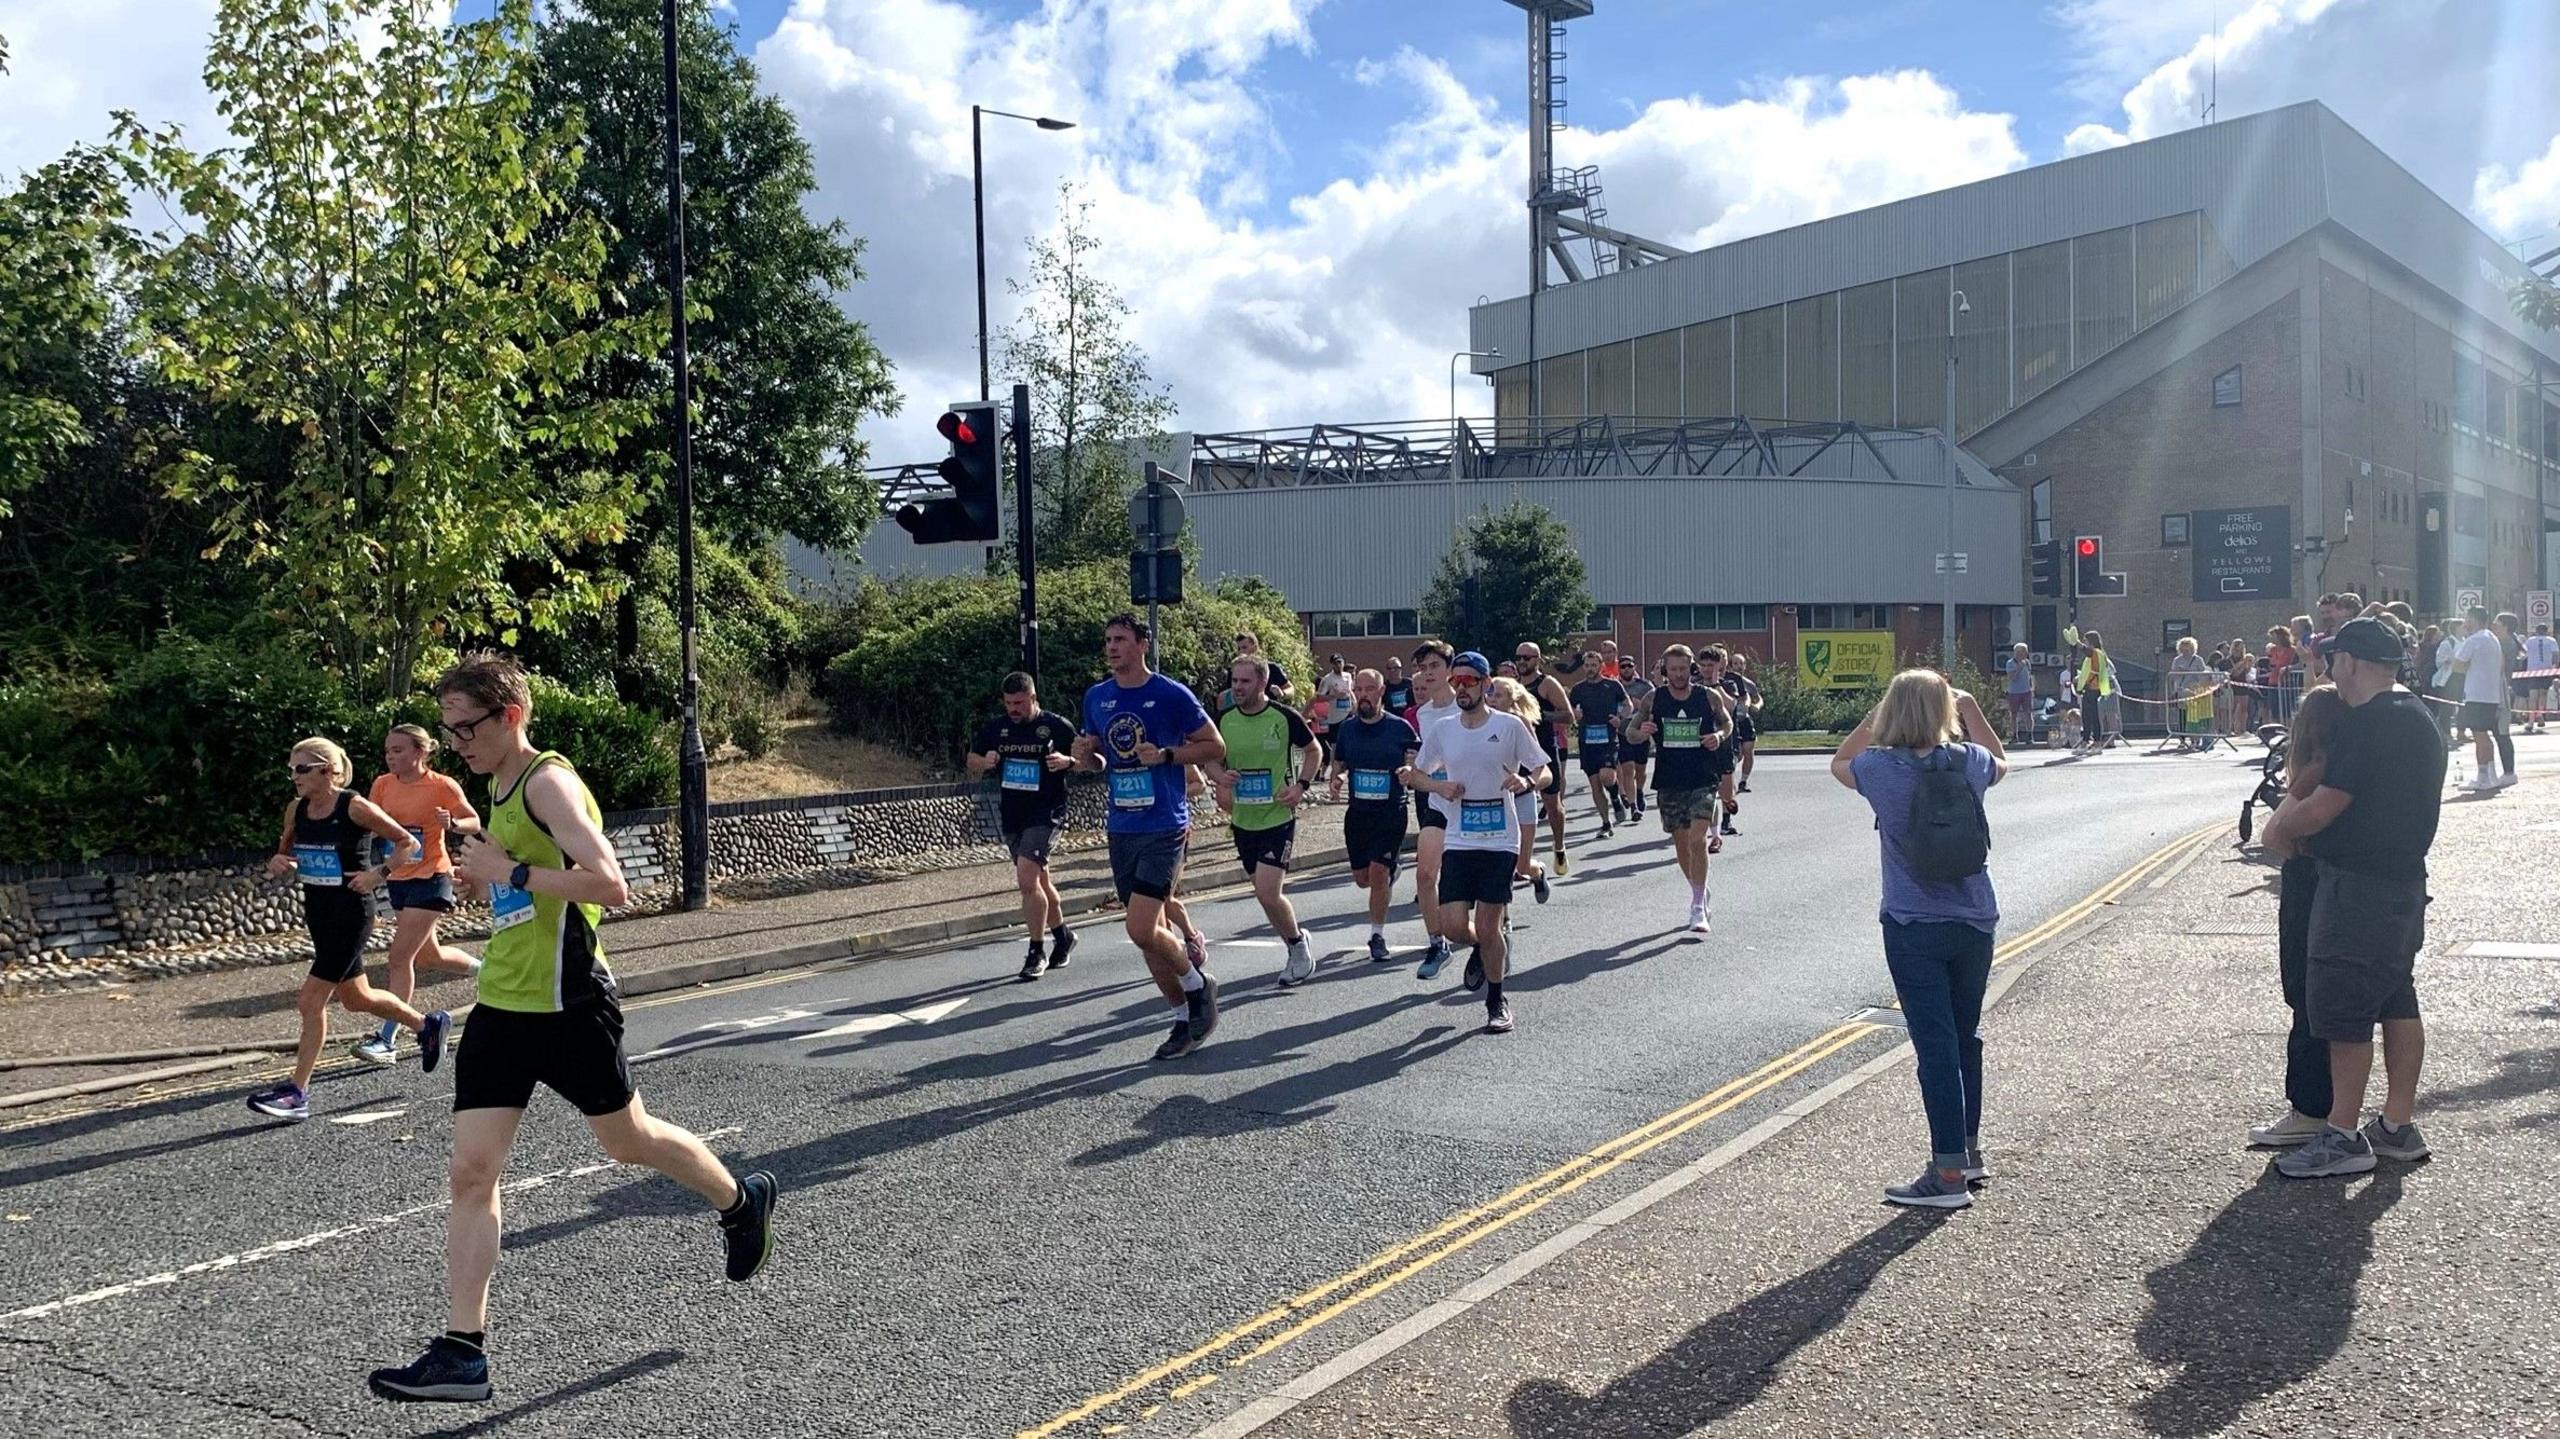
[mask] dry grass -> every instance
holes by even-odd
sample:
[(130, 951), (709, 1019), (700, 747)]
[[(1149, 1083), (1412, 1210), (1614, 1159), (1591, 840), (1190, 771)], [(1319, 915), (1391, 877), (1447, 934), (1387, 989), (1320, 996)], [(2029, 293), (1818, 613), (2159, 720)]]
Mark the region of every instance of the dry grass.
[(897, 750), (835, 733), (824, 718), (796, 717), (781, 722), (775, 747), (763, 759), (747, 759), (728, 747), (709, 769), (709, 797), (714, 802), (799, 796), (931, 782), (942, 778), (921, 762)]

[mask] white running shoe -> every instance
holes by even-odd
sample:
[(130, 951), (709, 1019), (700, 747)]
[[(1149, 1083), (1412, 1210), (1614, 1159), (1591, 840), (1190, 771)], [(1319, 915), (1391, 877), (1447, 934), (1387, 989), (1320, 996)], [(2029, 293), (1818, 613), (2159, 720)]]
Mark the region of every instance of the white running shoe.
[(1703, 900), (1693, 898), (1688, 908), (1685, 928), (1691, 932), (1704, 933), (1709, 932), (1709, 924), (1707, 906)]
[(1315, 972), (1315, 962), (1305, 938), (1302, 934), (1297, 940), (1287, 942), (1285, 959), (1280, 981), (1283, 987), (1293, 987), (1312, 978)]
[(2519, 776), (2511, 770), (2499, 775), (2492, 785), (2492, 788), (2501, 789), (2512, 786), (2519, 782)]

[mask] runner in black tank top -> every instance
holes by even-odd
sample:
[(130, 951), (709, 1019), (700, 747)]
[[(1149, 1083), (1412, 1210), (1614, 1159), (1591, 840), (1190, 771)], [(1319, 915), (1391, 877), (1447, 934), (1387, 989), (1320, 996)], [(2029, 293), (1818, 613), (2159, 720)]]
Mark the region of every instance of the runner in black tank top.
[(1532, 727), (1547, 758), (1548, 781), (1541, 791), (1541, 807), (1551, 834), (1555, 874), (1564, 875), (1570, 866), (1565, 846), (1565, 818), (1561, 801), (1564, 782), (1564, 732), (1571, 715), (1571, 705), (1561, 682), (1547, 671), (1540, 646), (1524, 641), (1515, 648), (1516, 679), (1537, 699), (1540, 718)]

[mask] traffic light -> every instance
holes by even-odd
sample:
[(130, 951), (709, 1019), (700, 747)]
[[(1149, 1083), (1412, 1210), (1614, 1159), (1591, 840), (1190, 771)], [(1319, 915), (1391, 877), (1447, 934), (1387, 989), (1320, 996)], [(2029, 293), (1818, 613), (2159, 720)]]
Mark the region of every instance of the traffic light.
[(2062, 595), (2061, 543), (2057, 541), (2042, 541), (2030, 546), (2031, 592), (2036, 597), (2057, 598)]
[(1183, 599), (1184, 562), (1182, 551), (1168, 548), (1154, 551), (1141, 550), (1132, 554), (1130, 596), (1132, 604), (1180, 604)]
[(992, 402), (960, 404), (942, 416), (937, 427), (952, 449), (936, 471), (952, 490), (952, 496), (907, 504), (896, 513), (897, 522), (920, 544), (993, 541), (999, 536), (1001, 474), (996, 406)]
[(2074, 579), (2074, 595), (2079, 598), (2124, 596), (2126, 592), (2124, 575), (2107, 573), (2104, 568), (2103, 537), (2094, 535), (2079, 535), (2072, 541), (2072, 556)]

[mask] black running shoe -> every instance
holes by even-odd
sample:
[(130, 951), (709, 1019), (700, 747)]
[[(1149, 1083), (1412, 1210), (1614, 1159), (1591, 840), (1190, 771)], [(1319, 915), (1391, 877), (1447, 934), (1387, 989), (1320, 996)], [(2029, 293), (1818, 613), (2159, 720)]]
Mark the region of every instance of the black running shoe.
[(1022, 982), (1034, 981), (1040, 978), (1049, 966), (1049, 962), (1042, 948), (1036, 944), (1030, 946), (1018, 975), (1018, 980)]
[(1485, 982), (1485, 973), (1480, 954), (1480, 948), (1471, 947), (1462, 975), (1462, 986), (1468, 992), (1479, 991)]
[(1729, 819), (1721, 824), (1721, 836), (1739, 836), (1741, 832)]
[(1186, 995), (1188, 1010), (1187, 1024), (1191, 1034), (1191, 1044), (1194, 1049), (1213, 1033), (1218, 1023), (1218, 983), (1214, 976), (1204, 969), (1199, 971), (1203, 982), (1202, 988)]
[(1549, 901), (1551, 894), (1551, 883), (1547, 875), (1543, 870), (1533, 871), (1532, 882), (1533, 896), (1536, 903), (1543, 905)]
[(433, 1072), (438, 1066), (444, 1052), (450, 1027), (450, 1016), (447, 1011), (440, 1010), (424, 1015), (418, 1038), (421, 1072)]
[(736, 1210), (719, 1218), (726, 1245), (726, 1273), (729, 1280), (742, 1282), (753, 1278), (762, 1268), (770, 1252), (772, 1240), (771, 1217), (778, 1200), (778, 1183), (770, 1172), (759, 1171), (737, 1179), (742, 1201)]
[(1048, 969), (1055, 970), (1068, 967), (1070, 954), (1076, 943), (1073, 931), (1064, 927), (1060, 927), (1052, 931), (1051, 949), (1048, 961)]
[(1737, 793), (1751, 793), (1751, 788), (1750, 783), (1747, 780), (1738, 782), (1737, 787)]
[(1195, 1047), (1188, 1019), (1178, 1019), (1173, 1022), (1171, 1031), (1165, 1041), (1152, 1056), (1159, 1061), (1175, 1059), (1186, 1055)]
[(441, 1335), (432, 1341), (423, 1354), (407, 1366), (373, 1370), (368, 1379), (369, 1390), (383, 1399), (402, 1402), (486, 1402), (493, 1394), (485, 1352), (465, 1341)]
[(1383, 934), (1373, 934), (1366, 943), (1370, 960), (1377, 963), (1391, 963), (1396, 957), (1390, 950)]
[(1604, 840), (1614, 837), (1614, 829), (1611, 824), (1604, 822), (1599, 828), (1595, 839)]

